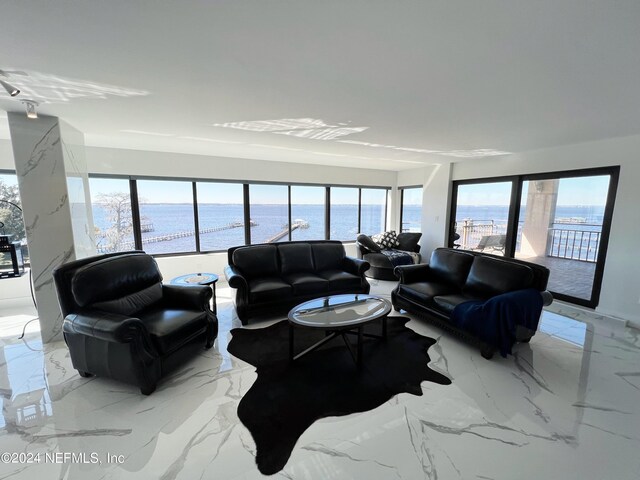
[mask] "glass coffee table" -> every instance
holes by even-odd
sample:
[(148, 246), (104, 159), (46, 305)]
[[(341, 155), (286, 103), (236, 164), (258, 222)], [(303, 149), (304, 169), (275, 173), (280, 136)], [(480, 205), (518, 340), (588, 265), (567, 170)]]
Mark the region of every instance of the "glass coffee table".
[[(387, 316), (391, 310), (390, 302), (380, 297), (364, 294), (342, 294), (314, 299), (301, 304), (293, 308), (288, 314), (289, 326), (289, 352), (291, 360), (296, 360), (320, 347), (340, 335), (358, 366), (362, 366), (362, 350), (363, 336), (382, 339), (387, 337)], [(295, 331), (297, 327), (311, 328), (325, 331), (325, 338), (297, 354), (294, 353), (294, 339)], [(381, 336), (363, 332), (364, 325), (381, 319)], [(357, 335), (356, 353), (346, 335)]]

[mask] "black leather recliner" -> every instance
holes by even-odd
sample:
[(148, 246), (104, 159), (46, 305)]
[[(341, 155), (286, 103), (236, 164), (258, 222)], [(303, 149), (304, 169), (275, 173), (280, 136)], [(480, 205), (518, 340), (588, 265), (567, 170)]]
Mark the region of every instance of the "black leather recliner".
[[(379, 280), (394, 281), (398, 280), (393, 271), (395, 267), (389, 257), (381, 253), (381, 247), (375, 243), (370, 236), (363, 234), (359, 234), (356, 239), (357, 253), (358, 258), (365, 259), (371, 266), (365, 276)], [(394, 249), (403, 252), (410, 252), (418, 254), (417, 262), (421, 261), (420, 251), (421, 247), (418, 243), (423, 233), (415, 232), (404, 232), (397, 235), (399, 246)]]
[(63, 326), (64, 339), (69, 349), (73, 366), (84, 378), (92, 375), (108, 377), (139, 386), (143, 394), (148, 395), (153, 392), (160, 377), (184, 357), (183, 353), (190, 347), (204, 344), (207, 349), (213, 345), (218, 329), (217, 319), (208, 305), (213, 294), (210, 287), (162, 285), (162, 276), (154, 259), (143, 252), (126, 252), (91, 257), (70, 262), (57, 267), (53, 273), (59, 302), (64, 319)]

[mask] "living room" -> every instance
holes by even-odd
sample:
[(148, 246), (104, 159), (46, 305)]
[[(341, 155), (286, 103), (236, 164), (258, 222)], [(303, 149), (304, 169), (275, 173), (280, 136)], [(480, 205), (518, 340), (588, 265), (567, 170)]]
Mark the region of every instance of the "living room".
[[(249, 1), (211, 4), (34, 2), (5, 4), (0, 39), (6, 50), (0, 58), (0, 232), (8, 242), (0, 282), (0, 322), (2, 418), (0, 477), (87, 478), (260, 478), (264, 473), (286, 478), (638, 478), (638, 366), (640, 343), (638, 181), (640, 177), (640, 98), (637, 94), (640, 7), (634, 2), (585, 3), (572, 1), (539, 3), (467, 2), (268, 3)], [(286, 407), (262, 398), (268, 418), (246, 418), (246, 410), (262, 387), (267, 398), (282, 390), (295, 399), (302, 387), (275, 383), (248, 354), (287, 323), (287, 311), (321, 295), (312, 291), (266, 315), (244, 317), (232, 248), (269, 243), (283, 267), (287, 242), (309, 242), (313, 266), (334, 254), (316, 252), (315, 242), (341, 242), (346, 272), (361, 279), (356, 290), (336, 290), (380, 299), (389, 322), (389, 334), (425, 347), (414, 369), (425, 375), (417, 386), (402, 376), (411, 370), (398, 352), (377, 370), (378, 323), (362, 339), (327, 329), (329, 340), (306, 357), (312, 359), (336, 351), (344, 369), (307, 374), (332, 377), (351, 404), (338, 408), (331, 404), (333, 388), (322, 393), (329, 412), (303, 411), (314, 418), (302, 427), (286, 420)], [(157, 268), (164, 288), (183, 275), (210, 282), (191, 291), (215, 297), (207, 301), (208, 320), (215, 318), (215, 337), (147, 389), (106, 372), (84, 370), (64, 324), (66, 306), (58, 297), (52, 271), (75, 260), (141, 249), (153, 258), (141, 270)], [(475, 344), (394, 301), (409, 266), (390, 266), (391, 279), (374, 278), (375, 264), (355, 239), (388, 231), (420, 233), (418, 263), (427, 265), (436, 249), (512, 263), (531, 262), (549, 269), (547, 300), (532, 337), (513, 344), (510, 354), (486, 360)], [(408, 384), (379, 396), (357, 388), (363, 371), (381, 383), (396, 378)], [(261, 437), (254, 422), (284, 421)], [(85, 283), (108, 290), (106, 279)], [(266, 455), (265, 444), (286, 453)], [(294, 256), (300, 269), (307, 257)], [(75, 456), (43, 457), (56, 452)]]

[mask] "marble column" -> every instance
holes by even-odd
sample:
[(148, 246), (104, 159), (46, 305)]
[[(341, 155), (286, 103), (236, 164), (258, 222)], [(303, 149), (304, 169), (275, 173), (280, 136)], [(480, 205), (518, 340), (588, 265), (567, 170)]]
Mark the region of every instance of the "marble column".
[(46, 343), (62, 339), (62, 319), (53, 282), (52, 272), (55, 267), (65, 262), (95, 254), (95, 243), (86, 164), (84, 154), (84, 139), (82, 133), (55, 117), (41, 116), (36, 119), (29, 119), (22, 113), (9, 113), (8, 118), (25, 224), (34, 288), (37, 304), (42, 340)]
[(522, 234), (520, 254), (524, 257), (546, 257), (550, 239), (549, 234), (549, 228), (553, 225), (558, 195), (559, 183), (558, 179), (528, 181), (528, 187), (524, 222)]

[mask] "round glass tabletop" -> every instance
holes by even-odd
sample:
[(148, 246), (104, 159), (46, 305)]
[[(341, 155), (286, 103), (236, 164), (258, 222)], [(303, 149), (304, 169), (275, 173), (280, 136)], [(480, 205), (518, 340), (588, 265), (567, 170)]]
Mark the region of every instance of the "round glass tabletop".
[(346, 294), (324, 297), (311, 300), (294, 307), (288, 314), (288, 318), (291, 323), (302, 326), (320, 328), (342, 328), (362, 324), (382, 317), (388, 314), (391, 310), (390, 302), (382, 298), (365, 294)]
[(176, 285), (209, 285), (218, 281), (218, 275), (211, 273), (193, 273), (177, 277), (172, 279), (170, 283)]

